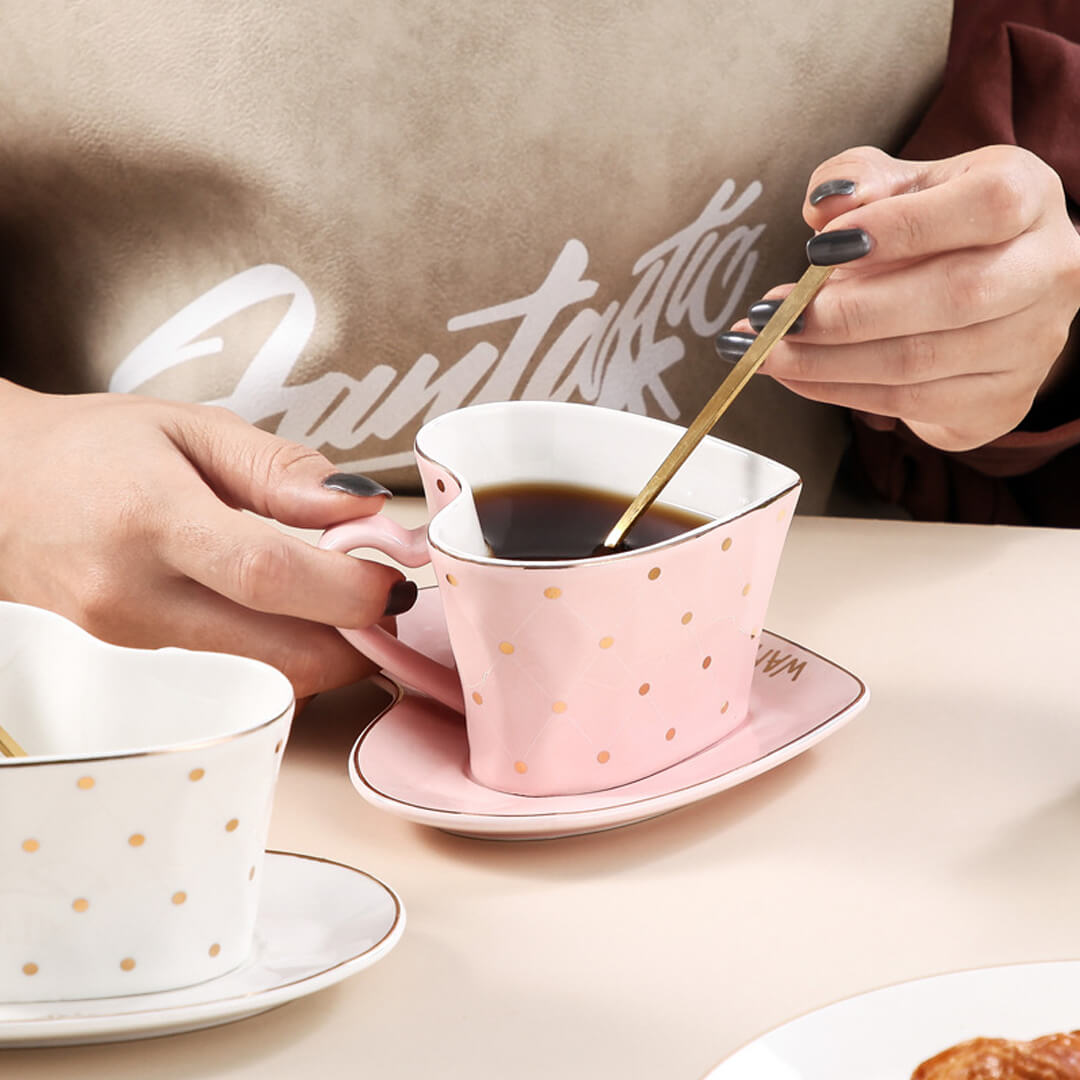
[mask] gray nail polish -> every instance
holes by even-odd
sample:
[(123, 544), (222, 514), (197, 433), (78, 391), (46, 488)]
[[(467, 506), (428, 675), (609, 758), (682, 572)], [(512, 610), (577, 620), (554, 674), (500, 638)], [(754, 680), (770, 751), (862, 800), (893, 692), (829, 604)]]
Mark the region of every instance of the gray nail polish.
[(322, 480), (322, 486), (330, 490), (343, 492), (355, 496), (368, 497), (381, 495), (392, 498), (392, 494), (387, 488), (368, 477), (358, 473), (335, 473)]
[(827, 198), (839, 195), (848, 196), (854, 194), (856, 186), (853, 181), (845, 179), (837, 179), (824, 182), (815, 187), (809, 197), (810, 204), (815, 206)]
[(418, 597), (418, 588), (416, 583), (410, 580), (404, 579), (395, 583), (389, 590), (384, 616), (394, 616), (402, 614), (412, 608)]
[(715, 342), (716, 353), (723, 359), (733, 363), (740, 359), (755, 339), (756, 335), (732, 332), (718, 336)]
[[(782, 303), (780, 299), (774, 300), (761, 300), (750, 307), (748, 314), (748, 319), (754, 330), (760, 333), (764, 328), (766, 324)], [(805, 327), (805, 321), (804, 314), (800, 313), (786, 333), (799, 334)]]
[(808, 241), (806, 247), (807, 256), (811, 264), (821, 266), (835, 265), (849, 262), (867, 255), (872, 247), (871, 237), (863, 230), (856, 228), (819, 233)]

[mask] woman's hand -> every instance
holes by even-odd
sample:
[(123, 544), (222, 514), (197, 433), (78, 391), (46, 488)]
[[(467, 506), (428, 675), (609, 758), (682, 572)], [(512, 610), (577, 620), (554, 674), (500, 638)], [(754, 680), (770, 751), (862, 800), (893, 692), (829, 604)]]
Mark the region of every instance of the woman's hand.
[(409, 607), (416, 588), (390, 567), (315, 548), (242, 510), (298, 527), (321, 528), (380, 510), (387, 491), (363, 477), (338, 474), (323, 455), (258, 430), (226, 410), (122, 395), (55, 396), (38, 394), (0, 380), (0, 428), (4, 433), (4, 460), (0, 475), (0, 597), (48, 608), (70, 618), (98, 637), (120, 644), (144, 647), (172, 645), (246, 655), (272, 663), (292, 680), (298, 698), (370, 675), (372, 668), (332, 627), (362, 627)]
[[(806, 398), (845, 406), (873, 417), (900, 418), (926, 443), (951, 452), (978, 447), (1012, 430), (1024, 418), (1041, 388), (1048, 385), (1080, 304), (1080, 237), (1069, 217), (1059, 176), (1033, 154), (1013, 146), (991, 146), (938, 162), (901, 161), (871, 147), (856, 148), (824, 162), (811, 176), (803, 217), (818, 233), (807, 245), (812, 263), (843, 263), (808, 308), (801, 331), (779, 343), (761, 369)], [(716, 343), (722, 355), (738, 356), (792, 285), (772, 289), (761, 304)]]

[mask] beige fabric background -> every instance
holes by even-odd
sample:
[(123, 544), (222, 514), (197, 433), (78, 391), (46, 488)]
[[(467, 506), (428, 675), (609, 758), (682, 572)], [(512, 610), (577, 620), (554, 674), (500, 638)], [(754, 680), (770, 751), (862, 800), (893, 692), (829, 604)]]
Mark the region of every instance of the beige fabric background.
[[(935, 89), (944, 61), (951, 5), (945, 0), (726, 0), (535, 0), (268, 3), (251, 0), (87, 0), (81, 3), (1, 1), (0, 50), (0, 373), (47, 390), (125, 389), (186, 399), (224, 401), (257, 423), (322, 447), (334, 460), (407, 487), (410, 439), (425, 415), (471, 401), (518, 396), (567, 396), (687, 422), (721, 377), (711, 341), (768, 288), (800, 273), (807, 230), (798, 213), (808, 173), (822, 158), (859, 142), (895, 147)], [(754, 381), (716, 432), (798, 467), (807, 481), (802, 510), (821, 511), (843, 443), (841, 419), (762, 379)], [(534, 299), (492, 321), (460, 317), (530, 296)]]

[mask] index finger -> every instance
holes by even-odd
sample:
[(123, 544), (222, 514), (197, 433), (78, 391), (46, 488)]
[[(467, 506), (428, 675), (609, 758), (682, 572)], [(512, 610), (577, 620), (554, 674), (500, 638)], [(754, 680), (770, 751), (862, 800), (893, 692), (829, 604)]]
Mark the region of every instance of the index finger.
[(1046, 179), (1033, 156), (1014, 147), (991, 147), (937, 163), (907, 163), (886, 157), (851, 158), (838, 167), (857, 175), (852, 193), (841, 198), (858, 204), (829, 218), (823, 230), (808, 243), (808, 256), (812, 262), (837, 262), (836, 254), (858, 229), (869, 238), (869, 252), (857, 259), (859, 268), (920, 259), (948, 252), (1003, 244), (1024, 233), (1038, 220), (1045, 202)]
[(416, 590), (396, 568), (321, 549), (245, 512), (226, 507), (198, 481), (190, 490), (177, 492), (169, 507), (175, 516), (160, 530), (159, 555), (173, 570), (244, 607), (269, 614), (284, 615), (335, 626), (362, 627), (370, 625), (386, 614), (398, 614), (410, 607)]

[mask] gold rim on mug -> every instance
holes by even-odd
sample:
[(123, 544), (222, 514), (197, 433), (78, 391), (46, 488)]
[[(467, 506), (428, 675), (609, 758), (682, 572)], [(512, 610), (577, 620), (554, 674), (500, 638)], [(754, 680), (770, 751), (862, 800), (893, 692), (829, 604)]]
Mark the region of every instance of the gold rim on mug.
[(0, 757), (0, 770), (9, 768), (106, 762), (201, 750), (255, 734), (281, 721), (295, 707), (295, 697), (288, 705), (272, 718), (251, 727), (225, 735), (167, 746), (137, 750), (119, 751), (112, 753), (68, 757), (50, 756), (46, 755), (17, 757)]

